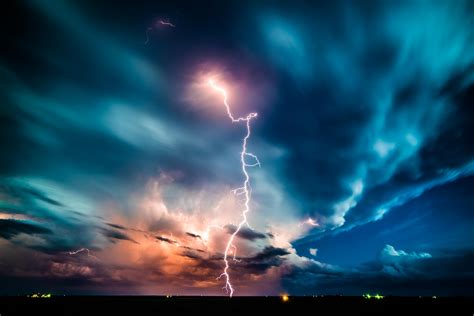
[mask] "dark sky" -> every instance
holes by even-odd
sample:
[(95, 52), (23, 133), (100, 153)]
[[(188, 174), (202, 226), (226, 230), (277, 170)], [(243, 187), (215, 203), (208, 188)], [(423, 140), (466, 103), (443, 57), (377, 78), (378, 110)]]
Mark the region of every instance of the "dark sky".
[[(2, 4), (0, 75), (0, 295), (45, 291), (61, 294), (164, 294), (226, 295), (224, 279), (216, 279), (223, 271), (226, 242), (236, 233), (230, 256), (230, 275), (236, 295), (305, 294), (335, 294), (358, 295), (369, 292), (402, 295), (474, 295), (474, 6), (472, 1), (169, 1), (29, 1)], [(244, 205), (243, 196), (232, 192), (244, 182), (239, 156), (246, 124), (230, 122), (221, 95), (207, 84), (210, 77), (226, 90), (231, 110), (237, 117), (259, 112), (252, 122), (247, 149), (258, 156), (261, 166), (248, 168), (252, 192), (247, 224), (236, 234)]]

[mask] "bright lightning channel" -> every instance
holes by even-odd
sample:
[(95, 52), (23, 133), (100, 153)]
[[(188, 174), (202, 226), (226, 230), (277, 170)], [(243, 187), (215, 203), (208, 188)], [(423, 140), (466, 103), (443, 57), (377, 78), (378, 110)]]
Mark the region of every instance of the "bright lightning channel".
[[(156, 24), (160, 24), (168, 27), (172, 27), (174, 28), (177, 26), (172, 23), (164, 20), (158, 20), (155, 24), (156, 27)], [(150, 40), (150, 36), (149, 33), (154, 30), (154, 27), (148, 27), (146, 30), (145, 35), (146, 33), (146, 40), (144, 44), (146, 45), (148, 44)]]
[[(250, 210), (250, 206), (249, 205), (251, 197), (250, 177), (247, 171), (247, 167), (260, 166), (260, 162), (257, 157), (257, 156), (247, 151), (247, 142), (251, 135), (251, 129), (250, 124), (251, 120), (256, 118), (258, 114), (256, 113), (251, 113), (244, 117), (240, 117), (236, 118), (232, 113), (228, 101), (228, 96), (227, 91), (216, 83), (213, 79), (209, 79), (208, 83), (211, 88), (222, 95), (227, 114), (233, 123), (245, 122), (246, 128), (246, 134), (242, 141), (242, 149), (240, 154), (241, 166), (242, 172), (244, 176), (244, 182), (242, 187), (233, 190), (234, 194), (239, 195), (245, 195), (244, 209), (242, 211), (242, 219), (237, 228), (230, 237), (225, 248), (224, 257), (225, 267), (223, 273), (218, 278), (224, 277), (226, 282), (224, 287), (231, 298), (235, 292), (231, 282), (229, 272), (230, 265), (228, 259), (228, 254), (233, 255), (233, 259), (236, 260), (236, 247), (233, 243), (236, 236), (239, 232), (243, 225), (248, 225), (247, 214)], [(246, 161), (249, 156), (255, 161), (250, 164)]]
[(175, 25), (169, 22), (162, 20), (160, 20), (157, 22), (163, 25), (171, 27), (175, 27)]
[(98, 260), (98, 258), (96, 256), (92, 255), (90, 250), (87, 248), (81, 248), (81, 249), (74, 251), (68, 251), (69, 255), (76, 255), (83, 252), (87, 253), (87, 256)]

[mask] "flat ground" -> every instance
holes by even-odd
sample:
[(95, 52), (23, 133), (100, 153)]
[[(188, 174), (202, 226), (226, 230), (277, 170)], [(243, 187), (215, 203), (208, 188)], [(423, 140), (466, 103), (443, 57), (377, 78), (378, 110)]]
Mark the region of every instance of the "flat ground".
[(301, 312), (310, 315), (412, 315), (414, 311), (419, 315), (474, 315), (474, 298), (430, 298), (408, 297), (386, 297), (382, 299), (367, 299), (360, 297), (327, 296), (323, 297), (290, 297), (286, 302), (279, 297), (235, 297), (231, 299), (223, 297), (181, 297), (143, 296), (54, 296), (50, 298), (9, 297), (0, 297), (0, 316), (23, 315), (149, 315), (155, 316), (173, 313), (172, 316), (177, 316), (183, 313), (195, 315), (216, 315), (239, 314), (245, 316), (257, 315), (270, 316), (269, 314), (298, 316)]

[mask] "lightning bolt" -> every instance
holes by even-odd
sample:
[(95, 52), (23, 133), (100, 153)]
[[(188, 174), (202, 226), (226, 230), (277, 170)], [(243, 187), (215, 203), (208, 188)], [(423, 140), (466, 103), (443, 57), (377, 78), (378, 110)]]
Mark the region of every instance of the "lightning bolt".
[(160, 20), (157, 22), (163, 25), (171, 27), (175, 27), (175, 25), (169, 22), (162, 20)]
[(144, 44), (147, 45), (150, 39), (149, 36), (149, 32), (153, 30), (153, 28), (149, 27), (148, 27), (145, 33), (146, 33), (146, 40)]
[[(237, 123), (244, 122), (246, 127), (246, 134), (242, 140), (242, 149), (240, 153), (241, 169), (244, 176), (243, 186), (234, 190), (233, 193), (237, 195), (245, 195), (244, 209), (242, 211), (242, 219), (234, 232), (233, 232), (228, 241), (225, 249), (224, 256), (225, 267), (223, 273), (218, 278), (225, 277), (225, 284), (224, 288), (231, 298), (234, 293), (234, 289), (232, 285), (229, 272), (230, 266), (228, 258), (229, 254), (233, 255), (233, 258), (236, 262), (236, 248), (233, 242), (243, 225), (248, 225), (247, 214), (250, 210), (249, 204), (251, 199), (251, 194), (250, 177), (247, 171), (247, 167), (260, 166), (260, 162), (257, 156), (247, 151), (247, 144), (251, 134), (251, 129), (250, 122), (257, 117), (258, 113), (251, 113), (243, 117), (235, 117), (232, 113), (228, 101), (228, 96), (227, 91), (216, 83), (213, 79), (209, 79), (208, 83), (211, 88), (222, 95), (227, 114), (233, 123)], [(253, 163), (247, 163), (247, 158), (253, 158)]]
[(98, 260), (98, 258), (90, 253), (90, 250), (87, 248), (82, 248), (80, 249), (75, 251), (71, 251), (67, 253), (70, 255), (76, 255), (83, 252), (86, 252), (89, 257), (93, 258)]
[[(157, 24), (160, 24), (168, 27), (172, 27), (174, 28), (177, 26), (172, 23), (164, 20), (159, 20), (155, 22), (154, 26), (156, 27)], [(148, 27), (146, 30), (145, 35), (146, 33), (146, 40), (144, 44), (146, 45), (149, 43), (150, 39), (149, 33), (154, 30), (154, 27)]]

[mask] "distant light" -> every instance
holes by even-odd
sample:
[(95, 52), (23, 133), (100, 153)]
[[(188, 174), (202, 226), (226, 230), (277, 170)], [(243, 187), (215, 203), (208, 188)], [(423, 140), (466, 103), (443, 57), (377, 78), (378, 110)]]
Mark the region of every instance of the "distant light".
[(363, 297), (366, 299), (374, 299), (379, 300), (384, 298), (385, 297), (379, 294), (372, 295), (368, 294), (364, 294)]
[(281, 299), (283, 302), (288, 302), (289, 300), (289, 296), (287, 295), (283, 295), (282, 294)]
[(28, 296), (26, 297), (35, 298), (51, 298), (52, 296), (52, 294), (51, 293), (43, 294), (39, 293), (35, 293), (35, 294), (30, 295), (32, 296)]

